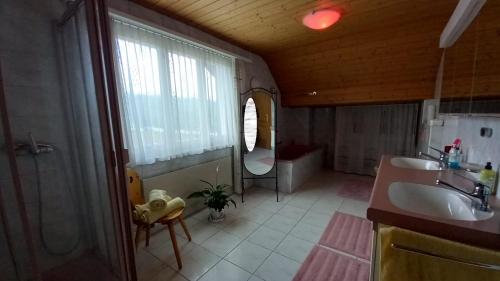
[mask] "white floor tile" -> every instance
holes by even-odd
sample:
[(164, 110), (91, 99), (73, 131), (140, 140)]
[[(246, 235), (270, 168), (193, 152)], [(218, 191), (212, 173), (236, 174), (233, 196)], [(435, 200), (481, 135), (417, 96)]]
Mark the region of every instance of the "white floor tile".
[(296, 206), (285, 205), (278, 213), (278, 214), (284, 216), (294, 219), (300, 219), (307, 211), (307, 209), (295, 207)]
[(227, 261), (222, 260), (218, 263), (198, 280), (203, 281), (220, 281), (224, 280), (239, 281), (247, 281), (251, 277), (250, 273)]
[(264, 281), (264, 280), (254, 275), (252, 275), (252, 277), (247, 281)]
[(293, 259), (297, 262), (302, 263), (305, 259), (315, 244), (301, 239), (295, 238), (294, 236), (288, 235), (278, 246), (275, 251), (281, 254), (286, 257)]
[[(148, 248), (145, 247), (145, 232), (141, 232), (141, 238), (144, 238), (144, 240), (140, 243), (138, 248), (150, 249), (151, 247), (155, 247), (159, 245), (164, 245), (170, 241), (171, 241), (168, 228), (162, 225), (154, 225), (156, 226), (151, 229), (150, 243)], [(176, 236), (179, 237), (179, 235)], [(135, 236), (135, 231), (134, 234)]]
[(259, 268), (256, 272), (255, 275), (267, 281), (291, 281), (301, 265), (295, 261), (273, 252)]
[(330, 221), (332, 216), (324, 214), (318, 213), (312, 211), (308, 211), (301, 220), (301, 222), (315, 226), (325, 228), (328, 224)]
[(209, 210), (208, 208), (205, 208), (201, 210), (193, 214), (193, 215), (189, 217), (192, 218), (202, 221), (208, 220)]
[(139, 250), (136, 254), (136, 263), (138, 279), (141, 281), (150, 280), (159, 273), (162, 269), (166, 267), (167, 265), (149, 253), (143, 250)]
[[(191, 234), (192, 240), (194, 242), (198, 244), (201, 244), (206, 240), (220, 230), (216, 227), (207, 223), (208, 222), (200, 222), (198, 223), (193, 225), (189, 227), (188, 228), (189, 233)], [(185, 238), (187, 238), (184, 232), (182, 231), (178, 231), (178, 234)], [(179, 226), (175, 226), (180, 229), (181, 227)]]
[(286, 234), (283, 233), (272, 229), (265, 226), (262, 226), (252, 234), (248, 239), (251, 242), (266, 248), (272, 250), (278, 245), (285, 236)]
[(242, 238), (228, 233), (223, 231), (219, 231), (214, 235), (201, 244), (205, 248), (219, 256), (219, 257), (223, 257), (227, 254), (233, 249), (241, 242)]
[[(174, 257), (174, 252), (173, 247), (168, 230), (163, 231), (165, 232), (156, 233), (151, 239), (150, 246), (144, 249), (162, 261), (167, 262)], [(181, 253), (186, 252), (192, 249), (195, 244), (192, 242), (190, 242), (185, 238), (179, 235), (176, 235), (178, 247)]]
[(343, 201), (343, 198), (331, 195), (320, 199), (314, 204), (310, 210), (315, 212), (320, 213), (331, 215), (340, 207)]
[(246, 218), (241, 218), (240, 216), (240, 218), (230, 224), (226, 225), (223, 229), (225, 231), (241, 238), (245, 238), (247, 237), (257, 229), (260, 225)]
[(309, 209), (317, 200), (317, 198), (312, 198), (306, 197), (296, 196), (290, 200), (287, 204), (288, 206), (292, 206), (303, 209)]
[(187, 281), (187, 279), (183, 277), (180, 273), (173, 269), (169, 267), (167, 267), (163, 269), (152, 279), (148, 279), (150, 280), (155, 281)]
[(301, 222), (299, 222), (292, 230), (289, 234), (296, 237), (313, 243), (317, 243), (320, 239), (326, 227), (319, 227), (308, 224)]
[(318, 242), (333, 214), (337, 211), (364, 217), (369, 203), (337, 197), (335, 189), (351, 176), (323, 171), (310, 180), (295, 193), (279, 196), (283, 201), (276, 203), (274, 191), (263, 188), (250, 188), (246, 195), (246, 203), (241, 205), (239, 195), (237, 199), (238, 207), (226, 209), (226, 221), (216, 224), (207, 221), (209, 211), (206, 208), (185, 220), (194, 241), (188, 242), (180, 225), (175, 225), (183, 266), (181, 272), (176, 272), (177, 265), (168, 230), (165, 226), (154, 227), (149, 248), (145, 248), (142, 241), (137, 256), (137, 266), (140, 280), (164, 281), (169, 280), (181, 281), (192, 280), (237, 280), (270, 281), (291, 280), (298, 269), (300, 264), (307, 256), (314, 244)]
[(349, 199), (344, 199), (344, 200), (340, 207), (338, 211), (348, 214), (354, 215), (359, 217), (366, 218), (366, 213), (368, 206), (368, 202), (360, 201)]
[(295, 225), (298, 221), (298, 219), (295, 219), (289, 218), (278, 214), (274, 214), (264, 225), (272, 229), (285, 233), (285, 234), (289, 232)]
[(259, 210), (258, 208), (254, 208), (254, 209), (248, 211), (244, 211), (246, 212), (239, 217), (242, 217), (248, 219), (255, 222), (256, 223), (261, 224), (268, 220), (273, 214), (272, 212), (265, 210)]
[[(183, 276), (192, 281), (196, 280), (199, 278), (217, 263), (220, 259), (219, 257), (200, 246), (194, 246), (191, 250), (185, 253), (181, 253), (181, 257), (183, 265), (183, 268), (179, 271)], [(173, 268), (177, 268), (177, 264), (174, 257), (174, 259), (169, 260), (169, 266)]]
[(285, 203), (280, 202), (276, 202), (275, 198), (271, 200), (267, 200), (258, 205), (257, 208), (264, 210), (271, 211), (269, 212), (275, 213), (285, 206)]
[(258, 245), (251, 243), (247, 241), (243, 241), (240, 245), (233, 250), (225, 259), (239, 266), (247, 271), (252, 273), (256, 271), (257, 269), (264, 261), (269, 255), (271, 251)]

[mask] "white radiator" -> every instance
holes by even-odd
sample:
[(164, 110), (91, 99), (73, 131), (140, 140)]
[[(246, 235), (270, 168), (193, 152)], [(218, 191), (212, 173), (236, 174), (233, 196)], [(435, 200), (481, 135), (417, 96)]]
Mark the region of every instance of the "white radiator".
[[(201, 199), (187, 199), (188, 195), (195, 191), (198, 191), (209, 186), (205, 183), (201, 183), (200, 179), (207, 181), (213, 184), (215, 183), (217, 166), (219, 165), (218, 183), (228, 184), (233, 186), (232, 171), (232, 157), (228, 156), (214, 161), (208, 162), (182, 169), (174, 171), (157, 176), (143, 179), (143, 187), (146, 200), (151, 189), (164, 189), (172, 197), (180, 197), (186, 201), (186, 208), (184, 212), (186, 216), (203, 208), (204, 206)], [(231, 194), (233, 192), (233, 188), (227, 191)]]

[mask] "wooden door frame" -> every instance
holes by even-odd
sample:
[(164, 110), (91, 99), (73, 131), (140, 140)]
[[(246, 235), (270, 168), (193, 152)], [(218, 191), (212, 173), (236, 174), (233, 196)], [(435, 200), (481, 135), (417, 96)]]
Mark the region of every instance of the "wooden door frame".
[(133, 281), (137, 280), (135, 265), (135, 256), (133, 245), (131, 224), (130, 220), (131, 216), (128, 200), (125, 164), (125, 159), (118, 101), (112, 51), (111, 34), (107, 0), (85, 0), (93, 71), (99, 115), (107, 177), (108, 181), (111, 208), (115, 230), (121, 277)]

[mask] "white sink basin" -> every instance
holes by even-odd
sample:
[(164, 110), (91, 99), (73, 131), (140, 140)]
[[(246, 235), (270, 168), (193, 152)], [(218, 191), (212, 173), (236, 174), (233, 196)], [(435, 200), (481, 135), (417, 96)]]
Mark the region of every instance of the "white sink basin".
[(395, 157), (390, 160), (392, 165), (397, 167), (410, 169), (427, 170), (440, 170), (438, 162), (430, 160), (419, 159), (415, 158), (399, 157)]
[(482, 212), (471, 207), (471, 199), (455, 191), (440, 187), (412, 183), (394, 182), (389, 187), (388, 192), (389, 198), (392, 204), (401, 209), (411, 212), (439, 218), (458, 220), (472, 221), (484, 220), (493, 217), (493, 212)]

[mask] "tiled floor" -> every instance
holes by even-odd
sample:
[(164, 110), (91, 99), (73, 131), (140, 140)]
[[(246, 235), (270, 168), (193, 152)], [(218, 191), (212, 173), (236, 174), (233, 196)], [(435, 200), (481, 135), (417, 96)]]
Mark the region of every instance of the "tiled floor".
[(145, 248), (142, 243), (137, 256), (137, 266), (140, 280), (164, 281), (169, 280), (255, 280), (276, 281), (291, 280), (315, 243), (319, 240), (332, 215), (337, 211), (364, 217), (368, 203), (340, 197), (336, 195), (336, 190), (343, 181), (354, 179), (373, 180), (365, 177), (323, 171), (315, 175), (296, 192), (292, 194), (280, 196), (281, 201), (276, 203), (273, 191), (261, 188), (253, 188), (247, 191), (245, 204), (238, 204), (238, 208), (226, 209), (227, 220), (219, 224), (212, 224), (206, 220), (208, 214), (206, 210), (198, 213), (186, 219), (193, 241), (188, 243), (180, 227), (176, 225), (177, 236), (183, 263), (183, 269), (178, 271), (169, 236), (168, 231), (162, 230), (153, 235), (149, 247)]

